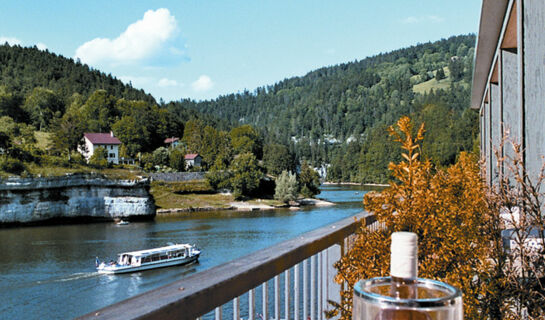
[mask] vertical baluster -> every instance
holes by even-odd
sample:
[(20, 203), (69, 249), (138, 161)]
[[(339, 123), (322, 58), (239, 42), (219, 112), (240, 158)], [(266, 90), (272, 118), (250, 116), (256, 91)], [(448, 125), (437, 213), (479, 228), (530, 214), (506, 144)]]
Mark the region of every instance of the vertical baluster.
[(285, 319), (288, 320), (289, 320), (290, 316), (290, 289), (290, 271), (288, 268), (285, 272), (285, 288), (284, 293), (285, 297)]
[(235, 297), (233, 300), (233, 320), (239, 320), (240, 318), (240, 310), (239, 297)]
[(275, 307), (274, 305), (275, 311), (275, 318), (276, 320), (280, 320), (280, 294), (279, 281), (279, 277), (277, 274), (274, 279), (274, 284), (275, 298), (274, 296), (275, 303)]
[(299, 308), (300, 304), (299, 297), (299, 264), (294, 265), (294, 320), (299, 320)]
[(308, 316), (308, 304), (309, 300), (308, 295), (308, 274), (307, 276), (308, 268), (308, 259), (303, 260), (303, 320), (307, 320)]
[(310, 281), (310, 312), (311, 320), (316, 320), (316, 305), (315, 307), (316, 299), (315, 301), (316, 295), (316, 282), (315, 284), (316, 278), (316, 255), (315, 255), (310, 258), (311, 260)]
[(317, 265), (318, 271), (318, 313), (316, 316), (316, 320), (322, 320), (322, 276), (323, 270), (322, 266), (323, 262), (322, 258), (322, 254), (320, 251), (318, 254), (318, 267)]
[(215, 308), (215, 320), (221, 320), (222, 318), (222, 307), (220, 306)]
[(250, 289), (248, 295), (248, 301), (249, 305), (248, 309), (249, 311), (249, 315), (248, 319), (251, 320), (255, 320), (255, 291), (254, 289)]
[(268, 283), (266, 280), (262, 285), (262, 314), (263, 320), (268, 320)]
[(323, 283), (323, 289), (324, 287), (323, 294), (323, 300), (322, 298), (323, 303), (323, 307), (322, 309), (323, 311), (327, 310), (327, 303), (329, 292), (329, 286), (328, 267), (329, 269), (328, 254), (329, 248), (324, 251), (324, 259), (323, 266), (324, 264)]

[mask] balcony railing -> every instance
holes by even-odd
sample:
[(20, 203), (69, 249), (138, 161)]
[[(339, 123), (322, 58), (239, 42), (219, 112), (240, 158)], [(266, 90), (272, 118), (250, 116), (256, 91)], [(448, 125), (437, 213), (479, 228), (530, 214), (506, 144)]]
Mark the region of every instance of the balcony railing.
[(327, 300), (339, 301), (340, 286), (333, 281), (334, 273), (333, 264), (347, 251), (350, 236), (354, 234), (361, 221), (371, 228), (378, 227), (373, 215), (363, 212), (354, 216), (304, 234), (279, 244), (202, 272), (93, 312), (82, 317), (82, 319), (179, 319), (214, 318), (218, 320), (223, 318), (242, 319), (268, 319), (321, 320), (328, 305)]

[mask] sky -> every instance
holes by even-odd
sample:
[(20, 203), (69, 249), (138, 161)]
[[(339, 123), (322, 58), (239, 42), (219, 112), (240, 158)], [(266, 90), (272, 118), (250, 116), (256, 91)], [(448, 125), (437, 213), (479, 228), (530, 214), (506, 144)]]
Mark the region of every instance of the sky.
[(477, 33), (481, 6), (480, 0), (342, 0), (332, 1), (310, 0), (191, 0), (153, 1), (95, 0), (91, 1), (69, 0), (43, 1), (28, 0), (24, 1), (0, 0), (0, 42), (36, 47), (70, 58), (74, 58), (151, 94), (158, 100), (162, 98), (165, 102), (188, 98), (196, 100), (212, 99), (225, 94), (240, 92), (275, 83), (289, 77), (301, 76), (317, 68), (358, 60), (384, 52), (462, 34)]

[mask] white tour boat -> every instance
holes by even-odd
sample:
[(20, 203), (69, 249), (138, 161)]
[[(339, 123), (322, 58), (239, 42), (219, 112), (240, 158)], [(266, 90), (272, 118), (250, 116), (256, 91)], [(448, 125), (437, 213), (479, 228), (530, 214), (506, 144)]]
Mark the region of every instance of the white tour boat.
[(117, 261), (109, 263), (101, 262), (96, 257), (96, 266), (99, 273), (111, 274), (126, 273), (171, 266), (187, 264), (198, 260), (201, 251), (193, 245), (187, 244), (169, 244), (168, 246), (150, 249), (131, 252), (119, 253)]

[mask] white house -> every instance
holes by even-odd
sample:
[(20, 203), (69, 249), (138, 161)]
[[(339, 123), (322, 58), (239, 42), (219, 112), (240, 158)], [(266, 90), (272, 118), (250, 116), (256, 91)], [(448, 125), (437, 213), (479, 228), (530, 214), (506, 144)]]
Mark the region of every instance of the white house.
[(93, 154), (97, 147), (101, 147), (107, 150), (107, 160), (112, 163), (119, 164), (119, 147), (121, 144), (120, 140), (114, 136), (113, 132), (108, 133), (84, 133), (84, 148), (78, 148), (78, 151), (86, 158), (87, 162)]
[(202, 164), (202, 157), (198, 154), (186, 154), (184, 158), (185, 162), (186, 168), (196, 167), (200, 167)]

